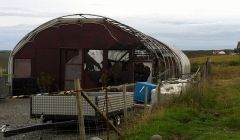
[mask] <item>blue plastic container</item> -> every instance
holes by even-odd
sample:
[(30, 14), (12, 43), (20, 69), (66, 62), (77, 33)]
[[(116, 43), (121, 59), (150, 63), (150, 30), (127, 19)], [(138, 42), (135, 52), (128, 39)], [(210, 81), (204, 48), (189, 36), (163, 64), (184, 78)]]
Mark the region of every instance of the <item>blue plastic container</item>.
[(156, 85), (151, 83), (145, 82), (137, 82), (134, 90), (134, 98), (135, 102), (140, 103), (144, 103), (145, 99), (145, 91), (147, 87), (147, 101), (150, 102), (151, 100), (151, 90), (156, 88), (158, 86)]

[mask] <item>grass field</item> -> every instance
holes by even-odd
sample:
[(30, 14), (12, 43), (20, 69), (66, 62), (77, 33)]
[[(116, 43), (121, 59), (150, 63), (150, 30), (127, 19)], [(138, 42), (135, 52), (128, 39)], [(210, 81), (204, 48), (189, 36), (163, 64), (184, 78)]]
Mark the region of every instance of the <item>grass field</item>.
[(132, 140), (146, 140), (154, 134), (159, 134), (163, 136), (164, 140), (191, 140), (189, 139), (198, 140), (226, 140), (231, 139), (236, 140), (240, 140), (240, 56), (226, 55), (221, 55), (219, 56), (208, 56), (192, 58), (191, 61), (194, 66), (205, 63), (207, 57), (211, 58), (213, 64), (212, 73), (207, 82), (200, 85), (201, 89), (194, 86), (191, 88), (184, 94), (177, 98), (173, 98), (171, 102), (151, 114), (145, 114), (142, 119), (140, 119), (137, 125), (130, 127), (123, 139)]

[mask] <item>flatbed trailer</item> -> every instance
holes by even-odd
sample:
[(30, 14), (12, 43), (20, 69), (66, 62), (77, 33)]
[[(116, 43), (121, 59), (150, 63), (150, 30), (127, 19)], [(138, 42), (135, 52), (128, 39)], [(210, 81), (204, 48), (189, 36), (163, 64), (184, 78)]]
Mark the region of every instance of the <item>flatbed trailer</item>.
[[(77, 119), (78, 114), (77, 107), (76, 99), (75, 95), (42, 95), (40, 96), (33, 96), (32, 95), (30, 105), (31, 103), (31, 113), (30, 111), (31, 118), (37, 118), (44, 117), (45, 121), (60, 121), (73, 120)], [(123, 112), (124, 106), (124, 102), (123, 93), (121, 92), (108, 92), (108, 116), (110, 117), (114, 115), (119, 115)], [(96, 104), (99, 109), (104, 113), (106, 112), (106, 106), (105, 93), (103, 92), (87, 92), (87, 94), (91, 101)], [(83, 97), (82, 104), (84, 116), (85, 120), (90, 120), (94, 118), (99, 118), (99, 113), (95, 111), (95, 110)], [(133, 93), (131, 92), (127, 92), (126, 95), (126, 108), (129, 109), (133, 107), (134, 105)]]
[[(76, 95), (62, 95), (57, 94), (53, 95), (44, 95), (32, 96), (30, 99), (30, 114), (31, 118), (40, 118), (42, 122), (38, 124), (19, 128), (13, 129), (9, 129), (7, 125), (2, 131), (5, 137), (7, 137), (23, 133), (31, 132), (33, 131), (46, 129), (55, 128), (58, 126), (63, 127), (61, 126), (76, 124), (78, 121), (78, 113), (76, 99)], [(110, 120), (112, 120), (115, 125), (120, 125), (120, 118), (123, 114), (125, 106), (128, 110), (134, 107), (134, 97), (133, 92), (126, 92), (126, 97), (124, 98), (122, 92), (108, 92), (108, 116)], [(84, 118), (85, 121), (101, 122), (102, 118), (100, 114), (83, 98), (82, 103)], [(88, 92), (86, 93), (92, 102), (96, 104), (99, 109), (102, 113), (106, 114), (106, 107), (105, 92)]]

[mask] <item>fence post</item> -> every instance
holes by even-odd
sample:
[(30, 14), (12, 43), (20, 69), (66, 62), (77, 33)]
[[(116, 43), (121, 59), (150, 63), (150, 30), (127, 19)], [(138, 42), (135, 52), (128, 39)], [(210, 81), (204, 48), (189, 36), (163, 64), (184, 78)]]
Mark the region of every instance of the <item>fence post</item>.
[(123, 94), (124, 108), (124, 122), (127, 123), (127, 110), (126, 97), (126, 86), (124, 83), (123, 88)]
[(200, 77), (202, 77), (202, 81), (205, 82), (206, 78), (206, 65), (203, 65), (202, 68), (202, 73), (201, 71), (202, 76)]
[(145, 95), (144, 102), (144, 109), (148, 108), (147, 107), (148, 97), (148, 89), (149, 88), (145, 87), (144, 94)]
[(207, 74), (210, 75), (211, 73), (211, 58), (208, 57), (207, 60), (206, 64), (207, 68)]
[[(105, 87), (104, 86), (105, 92), (105, 99), (106, 111), (105, 112), (107, 120), (109, 120), (109, 116), (108, 115), (109, 113), (108, 108), (109, 110), (108, 106), (109, 108), (108, 95), (108, 91), (106, 90), (109, 90)], [(107, 128), (107, 140), (111, 139), (110, 138), (110, 135), (109, 124), (110, 123), (106, 122)]]
[(157, 91), (157, 105), (161, 104), (160, 103), (160, 99), (161, 89), (161, 80), (159, 78), (158, 82)]
[(80, 140), (86, 140), (85, 130), (84, 119), (83, 111), (83, 107), (82, 104), (83, 106), (82, 100), (83, 102), (82, 98), (80, 90), (81, 90), (80, 80), (79, 79), (75, 79), (74, 82), (76, 92), (77, 90), (76, 99), (77, 103), (78, 115), (79, 128), (80, 136)]
[(91, 101), (87, 94), (83, 91), (82, 90), (81, 94), (88, 103), (92, 106), (94, 110), (98, 112), (100, 116), (104, 117), (103, 118), (115, 132), (120, 136), (121, 136), (121, 134), (119, 130), (109, 121), (105, 114), (105, 113), (102, 112), (95, 103)]

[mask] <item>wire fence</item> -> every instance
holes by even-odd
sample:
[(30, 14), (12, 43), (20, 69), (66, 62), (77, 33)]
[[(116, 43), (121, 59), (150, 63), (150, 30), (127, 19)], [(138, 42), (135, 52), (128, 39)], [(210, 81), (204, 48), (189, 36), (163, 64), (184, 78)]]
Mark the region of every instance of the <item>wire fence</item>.
[[(89, 89), (81, 89), (80, 81), (76, 80), (75, 87), (72, 91), (66, 91), (55, 94), (47, 94), (35, 95), (30, 98), (30, 103), (26, 99), (24, 104), (29, 106), (31, 119), (27, 118), (24, 118), (27, 123), (15, 126), (16, 129), (8, 129), (4, 134), (9, 136), (18, 134), (20, 135), (4, 138), (9, 140), (16, 139), (27, 139), (69, 140), (89, 140), (94, 139), (111, 140), (120, 139), (127, 131), (135, 128), (137, 123), (144, 115), (150, 113), (154, 108), (159, 106), (163, 101), (164, 96), (161, 95), (162, 90), (161, 89), (162, 84), (160, 80), (158, 85), (155, 89), (156, 94), (152, 93), (157, 100), (155, 101), (148, 102), (148, 91), (146, 88), (144, 100), (143, 104), (137, 104), (134, 101), (134, 95), (133, 90), (135, 85), (131, 84), (108, 87), (101, 87)], [(211, 61), (208, 61), (202, 69), (201, 71), (202, 79), (206, 79), (207, 75), (211, 73)], [(194, 81), (198, 81), (199, 74), (195, 74)], [(20, 110), (17, 110), (18, 115), (14, 117), (22, 117)], [(26, 108), (22, 110), (27, 110)], [(178, 82), (182, 84), (184, 83)], [(29, 132), (31, 133), (24, 133)]]
[[(127, 90), (128, 86), (123, 85), (114, 87), (102, 87), (90, 89), (81, 89), (80, 84), (78, 87), (76, 86), (75, 90), (63, 92), (56, 94), (47, 94), (35, 95), (31, 96), (30, 101), (30, 109), (31, 123), (28, 123), (15, 126), (13, 128), (7, 127), (9, 130), (5, 131), (5, 136), (12, 136), (5, 139), (15, 138), (20, 139), (19, 136), (14, 136), (19, 134), (28, 137), (24, 139), (31, 139), (33, 134), (37, 137), (42, 139), (90, 139), (96, 137), (103, 139), (119, 139), (119, 136), (121, 136), (121, 132), (122, 126), (126, 123), (129, 118), (126, 118), (132, 113), (134, 109), (134, 105), (133, 92)], [(116, 90), (117, 88), (118, 92), (112, 92), (112, 90)]]

